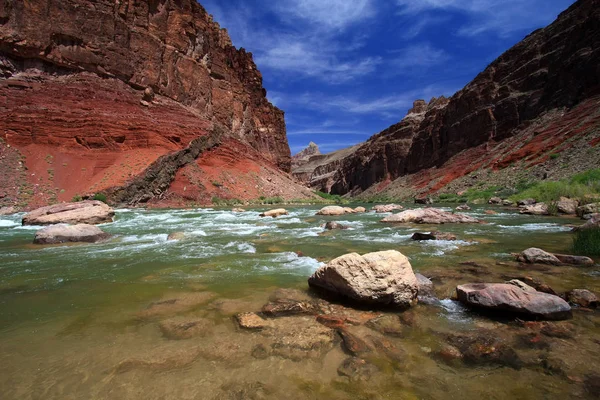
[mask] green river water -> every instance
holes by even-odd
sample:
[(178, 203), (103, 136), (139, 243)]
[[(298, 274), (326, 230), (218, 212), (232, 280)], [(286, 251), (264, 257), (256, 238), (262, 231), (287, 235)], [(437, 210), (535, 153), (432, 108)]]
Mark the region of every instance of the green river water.
[[(598, 398), (600, 360), (600, 316), (597, 311), (575, 310), (573, 320), (560, 323), (573, 333), (567, 337), (540, 336), (542, 341), (518, 342), (525, 334), (537, 334), (516, 326), (514, 321), (498, 321), (469, 312), (450, 299), (457, 284), (472, 282), (501, 282), (513, 277), (528, 276), (541, 279), (559, 293), (581, 287), (600, 294), (600, 267), (522, 267), (509, 254), (537, 246), (549, 251), (568, 253), (572, 238), (568, 224), (582, 223), (574, 218), (524, 216), (506, 208), (477, 206), (465, 213), (482, 218), (487, 224), (443, 225), (439, 226), (387, 225), (378, 221), (386, 214), (365, 213), (333, 217), (314, 216), (319, 206), (287, 207), (291, 215), (267, 220), (258, 216), (265, 207), (238, 214), (220, 209), (164, 210), (118, 210), (114, 222), (100, 227), (114, 236), (106, 243), (51, 246), (31, 245), (36, 227), (21, 227), (20, 215), (0, 217), (0, 399), (486, 399), (543, 399)], [(413, 321), (401, 335), (388, 338), (403, 354), (402, 361), (371, 360), (377, 369), (369, 379), (355, 379), (339, 374), (338, 367), (348, 356), (338, 342), (316, 355), (294, 358), (274, 354), (257, 358), (254, 348), (271, 340), (259, 333), (240, 330), (233, 316), (240, 312), (259, 311), (273, 293), (282, 287), (308, 291), (307, 279), (322, 263), (349, 252), (363, 253), (391, 249), (399, 250), (409, 258), (414, 270), (432, 278), (441, 303), (436, 306), (419, 305), (408, 311)], [(494, 363), (446, 362), (435, 355), (443, 345), (444, 333), (456, 333), (496, 335), (509, 344), (525, 362), (521, 369)], [(202, 334), (178, 341), (165, 336), (158, 324), (172, 316), (200, 318), (207, 324)], [(190, 299), (190, 306), (149, 316), (142, 313), (154, 302), (178, 297)], [(409, 239), (415, 231), (427, 232), (433, 229), (456, 234), (459, 240), (418, 242)], [(351, 226), (349, 230), (327, 232), (320, 226), (330, 219)], [(167, 242), (168, 233), (185, 231), (186, 239)], [(495, 209), (496, 215), (484, 214), (485, 209)]]

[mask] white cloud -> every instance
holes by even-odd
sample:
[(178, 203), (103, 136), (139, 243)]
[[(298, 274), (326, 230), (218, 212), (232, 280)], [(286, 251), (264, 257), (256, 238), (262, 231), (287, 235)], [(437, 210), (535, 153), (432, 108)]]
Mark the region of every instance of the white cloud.
[(376, 10), (372, 3), (372, 0), (356, 0), (352, 1), (344, 0), (281, 0), (276, 3), (275, 9), (282, 18), (296, 17), (300, 18), (309, 24), (317, 27), (321, 30), (340, 30), (358, 22), (366, 20), (374, 16)]

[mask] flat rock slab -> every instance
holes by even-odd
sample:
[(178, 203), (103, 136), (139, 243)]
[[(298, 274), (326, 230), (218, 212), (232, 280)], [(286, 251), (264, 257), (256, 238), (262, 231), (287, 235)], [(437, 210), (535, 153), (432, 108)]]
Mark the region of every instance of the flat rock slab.
[(215, 294), (211, 292), (189, 292), (165, 297), (161, 300), (151, 303), (148, 307), (137, 314), (138, 318), (142, 318), (142, 319), (175, 314), (190, 310), (202, 304), (207, 302), (213, 298)]
[(384, 205), (376, 205), (371, 209), (377, 213), (385, 213), (392, 212), (396, 210), (402, 210), (404, 207), (400, 205), (394, 204), (388, 204)]
[(96, 243), (108, 239), (111, 235), (94, 226), (86, 224), (71, 225), (61, 224), (44, 227), (37, 231), (33, 243), (36, 244), (57, 244), (71, 242), (75, 242)]
[(408, 210), (388, 216), (381, 220), (381, 222), (392, 223), (406, 223), (429, 224), (460, 223), (481, 223), (478, 219), (463, 214), (447, 212), (440, 209), (432, 208), (422, 208), (418, 209)]
[(472, 284), (459, 285), (456, 289), (458, 300), (464, 304), (475, 308), (514, 314), (521, 317), (540, 319), (555, 320), (569, 319), (572, 315), (571, 308), (567, 302), (557, 296), (537, 291), (526, 291), (512, 284), (496, 283), (476, 283)]
[(195, 318), (176, 317), (159, 322), (159, 327), (162, 333), (166, 338), (175, 340), (188, 339), (197, 336), (206, 336), (212, 329), (213, 323), (207, 319), (201, 318)]
[(275, 209), (266, 211), (258, 215), (261, 217), (269, 217), (276, 218), (276, 217), (289, 214), (288, 211), (282, 208), (280, 209)]
[(407, 258), (399, 252), (394, 250), (385, 251), (366, 254), (362, 256), (356, 253), (347, 254), (333, 260), (326, 265), (319, 268), (308, 280), (310, 286), (324, 290), (329, 293), (351, 299), (357, 302), (365, 304), (400, 307), (405, 308), (413, 304), (416, 300), (418, 289), (417, 279)]
[(331, 216), (343, 215), (349, 213), (353, 213), (353, 210), (349, 208), (345, 208), (340, 206), (325, 206), (327, 207), (323, 207), (320, 211), (318, 211), (316, 215)]
[(71, 203), (63, 203), (40, 208), (32, 211), (25, 215), (22, 220), (22, 225), (49, 225), (62, 223), (73, 224), (92, 224), (92, 225), (112, 222), (115, 213), (113, 209), (101, 201), (93, 200), (85, 201)]

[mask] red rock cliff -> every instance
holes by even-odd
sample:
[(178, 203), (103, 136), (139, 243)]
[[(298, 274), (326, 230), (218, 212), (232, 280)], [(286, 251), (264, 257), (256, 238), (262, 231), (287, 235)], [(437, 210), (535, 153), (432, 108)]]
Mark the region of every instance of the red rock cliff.
[[(290, 170), (291, 156), (286, 136), (283, 112), (268, 102), (262, 79), (250, 53), (233, 47), (229, 36), (195, 0), (0, 0), (0, 138), (21, 151), (29, 168), (54, 170), (43, 182), (33, 179), (32, 185), (45, 185), (62, 193), (75, 180), (82, 180), (76, 190), (96, 190), (121, 183), (140, 172), (161, 155), (185, 148), (193, 139), (206, 134), (213, 122), (223, 126), (231, 138), (252, 147), (261, 158), (286, 172)], [(55, 164), (59, 158), (64, 169)], [(80, 171), (72, 171), (74, 164)]]
[[(332, 192), (341, 194), (362, 191), (376, 184), (433, 167), (440, 167), (452, 157), (466, 150), (487, 143), (495, 143), (515, 135), (529, 123), (547, 111), (563, 107), (570, 108), (600, 92), (600, 0), (580, 0), (559, 16), (557, 20), (546, 28), (537, 30), (498, 58), (464, 88), (451, 97), (447, 103), (425, 108), (423, 104), (415, 104), (421, 113), (412, 112), (401, 122), (372, 137), (356, 151), (354, 155), (346, 159), (336, 176)], [(418, 119), (412, 118), (411, 114), (419, 115)]]

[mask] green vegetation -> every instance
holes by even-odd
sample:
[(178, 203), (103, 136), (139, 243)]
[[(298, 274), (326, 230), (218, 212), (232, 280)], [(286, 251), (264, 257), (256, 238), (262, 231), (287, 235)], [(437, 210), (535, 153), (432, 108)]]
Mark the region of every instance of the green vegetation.
[(314, 191), (314, 193), (323, 199), (329, 201), (329, 202), (333, 202), (337, 204), (345, 204), (349, 201), (343, 198), (339, 195), (335, 195), (318, 191)]
[(259, 199), (260, 204), (280, 204), (284, 203), (284, 200), (280, 197), (268, 197), (260, 196)]
[(82, 197), (79, 195), (77, 194), (73, 196), (72, 201), (73, 202), (78, 202), (82, 201)]
[(600, 169), (593, 169), (573, 176), (569, 179), (565, 179), (558, 181), (550, 181), (538, 182), (510, 197), (511, 200), (516, 201), (528, 198), (533, 198), (540, 202), (545, 202), (549, 204), (556, 202), (562, 197), (566, 197), (579, 200), (583, 203), (589, 202), (590, 197), (600, 194)]
[(224, 199), (217, 196), (213, 196), (211, 200), (211, 203), (216, 206), (233, 206), (242, 205), (243, 203), (241, 200), (237, 199)]
[(552, 160), (557, 159), (559, 156), (559, 154), (555, 153), (552, 154), (548, 157)]
[(212, 181), (213, 186), (214, 186), (218, 188), (222, 187), (223, 185), (223, 184), (217, 181)]
[(590, 256), (600, 256), (600, 229), (596, 228), (582, 230), (576, 231), (573, 241), (572, 251), (576, 254)]
[(93, 196), (93, 200), (98, 200), (104, 202), (105, 204), (107, 200), (107, 196), (105, 194), (101, 193), (97, 193)]

